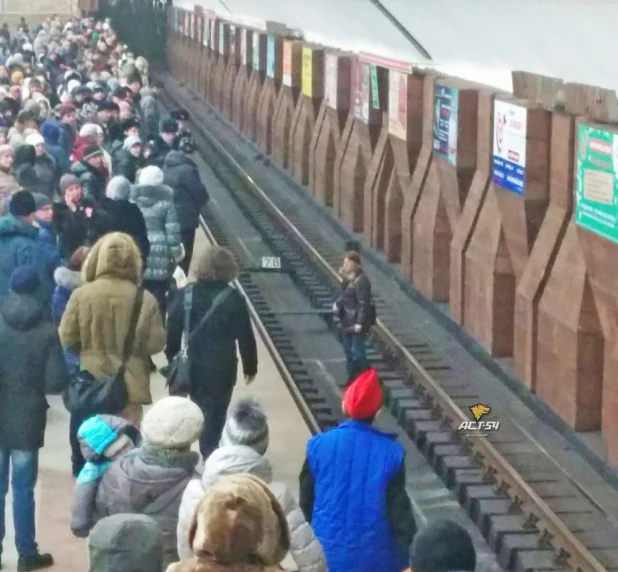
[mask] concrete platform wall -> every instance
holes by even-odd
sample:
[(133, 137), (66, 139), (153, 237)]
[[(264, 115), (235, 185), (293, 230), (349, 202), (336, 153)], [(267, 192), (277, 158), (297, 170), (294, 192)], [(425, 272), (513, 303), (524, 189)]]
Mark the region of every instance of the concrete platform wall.
[[(245, 111), (245, 133), (349, 228), (363, 237), (365, 244), (380, 250), (429, 301), (447, 304), (452, 317), (495, 358), (511, 358), (523, 384), (554, 409), (575, 430), (602, 433), (609, 458), (618, 463), (618, 377), (616, 373), (618, 338), (618, 269), (618, 102), (615, 92), (528, 73), (513, 73), (514, 94), (374, 53), (346, 54), (331, 46), (300, 39), (293, 30), (298, 14), (285, 24), (266, 23), (267, 33), (218, 17), (216, 12), (170, 10), (169, 54), (172, 71), (232, 121), (238, 73), (247, 77)], [(246, 53), (249, 36), (257, 55), (250, 64)], [(246, 17), (244, 21), (259, 27), (259, 22)]]

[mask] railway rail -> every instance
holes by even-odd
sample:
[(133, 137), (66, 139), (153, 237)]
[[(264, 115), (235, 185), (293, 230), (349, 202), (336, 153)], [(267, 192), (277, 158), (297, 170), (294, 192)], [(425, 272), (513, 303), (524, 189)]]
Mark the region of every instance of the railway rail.
[[(595, 543), (583, 522), (593, 522), (596, 532), (603, 523), (604, 511), (566, 472), (553, 471), (549, 477), (514, 465), (506, 454), (523, 447), (522, 442), (493, 440), (484, 436), (473, 436), (459, 430), (462, 423), (470, 421), (470, 416), (447, 390), (458, 383), (456, 374), (435, 348), (401, 319), (399, 308), (378, 294), (376, 300), (378, 319), (369, 339), (368, 355), (381, 376), (386, 394), (386, 405), (447, 485), (453, 490), (498, 556), (505, 570), (566, 570), (593, 572), (618, 569), (618, 555)], [(305, 213), (274, 192), (268, 192), (256, 182), (237, 158), (211, 131), (214, 113), (207, 103), (182, 90), (177, 82), (167, 81), (165, 98), (191, 111), (199, 152), (229, 191), (235, 203), (289, 270), (294, 283), (303, 291), (317, 312), (332, 326), (329, 309), (340, 288), (340, 279), (336, 270), (343, 253), (308, 222)], [(311, 430), (325, 430), (338, 422), (340, 416), (328, 405), (329, 399), (320, 389), (320, 384), (303, 365), (303, 360), (291, 343), (277, 315), (269, 307), (249, 272), (241, 272), (238, 282), (253, 305), (253, 317), (267, 339), (280, 371)], [(231, 230), (208, 208), (203, 212), (202, 226), (220, 244), (229, 243)], [(580, 504), (571, 511), (550, 492), (565, 489), (564, 499), (575, 498), (590, 505), (582, 509)], [(522, 458), (535, 460), (532, 453)]]

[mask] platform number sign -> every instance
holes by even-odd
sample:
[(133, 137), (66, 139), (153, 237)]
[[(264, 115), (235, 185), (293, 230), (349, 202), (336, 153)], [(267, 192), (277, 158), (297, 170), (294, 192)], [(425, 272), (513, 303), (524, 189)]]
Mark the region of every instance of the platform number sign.
[(279, 270), (282, 268), (281, 259), (280, 257), (263, 256), (261, 262), (261, 267), (264, 269), (275, 270)]

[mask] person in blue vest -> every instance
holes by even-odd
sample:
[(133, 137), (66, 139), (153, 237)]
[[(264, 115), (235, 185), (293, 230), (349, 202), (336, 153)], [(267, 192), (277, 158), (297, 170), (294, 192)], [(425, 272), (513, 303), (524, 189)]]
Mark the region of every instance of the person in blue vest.
[(356, 378), (345, 391), (342, 409), (348, 420), (334, 429), (314, 436), (308, 442), (306, 459), (300, 475), (300, 506), (325, 552), (329, 572), (401, 572), (409, 567), (409, 551), (416, 529), (411, 503), (405, 489), (405, 452), (393, 435), (382, 432), (372, 426), (380, 411), (383, 401), (383, 394), (376, 371), (370, 368)]

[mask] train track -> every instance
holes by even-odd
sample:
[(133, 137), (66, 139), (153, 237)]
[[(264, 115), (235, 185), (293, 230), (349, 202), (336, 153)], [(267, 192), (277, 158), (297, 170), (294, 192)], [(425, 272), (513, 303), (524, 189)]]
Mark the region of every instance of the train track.
[[(567, 570), (590, 572), (610, 571), (578, 537), (577, 517), (566, 510), (556, 511), (551, 507), (552, 494), (543, 495), (535, 490), (533, 476), (525, 478), (500, 449), (509, 450), (513, 443), (500, 444), (482, 436), (470, 436), (457, 429), (471, 418), (444, 389), (458, 380), (439, 352), (400, 319), (398, 308), (377, 295), (378, 322), (370, 335), (368, 356), (380, 374), (385, 389), (386, 405), (447, 485), (452, 489), (498, 555), (501, 565), (507, 570)], [(303, 213), (286, 205), (285, 200), (262, 189), (228, 150), (206, 127), (213, 110), (195, 97), (183, 96), (178, 87), (169, 85), (165, 96), (192, 113), (200, 153), (226, 187), (237, 206), (288, 268), (296, 285), (328, 321), (327, 310), (340, 290), (340, 279), (336, 270), (343, 253), (307, 222)], [(265, 302), (250, 273), (241, 272), (239, 282), (254, 307), (254, 316), (272, 342), (273, 355), (278, 354), (277, 364), (310, 428), (314, 431), (327, 429), (339, 421), (339, 415), (331, 409), (318, 381), (309, 374), (276, 315)], [(208, 208), (203, 214), (204, 224), (217, 242), (225, 244), (232, 237), (213, 213)], [(567, 474), (548, 481), (549, 488), (571, 487), (581, 495), (581, 489)], [(603, 510), (588, 499), (595, 511)]]

